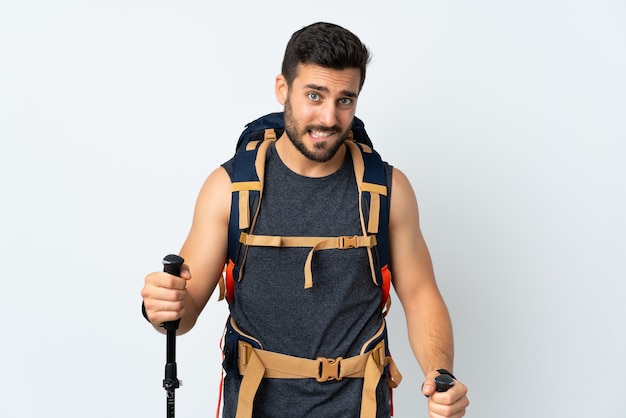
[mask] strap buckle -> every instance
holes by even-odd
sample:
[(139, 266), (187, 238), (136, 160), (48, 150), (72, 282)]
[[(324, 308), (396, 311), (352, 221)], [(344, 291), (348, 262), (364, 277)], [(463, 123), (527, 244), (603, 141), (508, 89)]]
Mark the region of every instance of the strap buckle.
[(338, 248), (341, 249), (346, 249), (357, 248), (358, 246), (358, 236), (354, 236), (350, 237), (346, 236), (342, 236), (338, 238)]
[(324, 382), (332, 380), (342, 380), (342, 377), (340, 375), (341, 367), (340, 365), (343, 358), (341, 357), (334, 359), (319, 357), (316, 359), (319, 363), (319, 370), (318, 375), (315, 379), (319, 382)]
[(376, 364), (380, 367), (385, 367), (387, 364), (387, 356), (386, 356), (384, 343), (382, 340), (371, 352), (371, 354)]

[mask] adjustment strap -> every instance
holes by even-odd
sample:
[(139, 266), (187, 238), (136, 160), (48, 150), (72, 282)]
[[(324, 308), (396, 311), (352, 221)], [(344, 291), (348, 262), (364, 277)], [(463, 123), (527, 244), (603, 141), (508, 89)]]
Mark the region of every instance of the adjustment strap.
[(363, 192), (368, 192), (370, 195), (370, 201), (368, 225), (367, 228), (368, 232), (373, 234), (379, 232), (380, 215), (381, 195), (386, 196), (387, 190), (385, 186), (383, 186), (371, 183), (362, 183), (362, 188)]
[(231, 192), (239, 194), (239, 229), (246, 229), (250, 227), (252, 222), (249, 201), (250, 192), (255, 191), (261, 194), (263, 186), (264, 172), (264, 164), (268, 147), (272, 144), (276, 137), (274, 130), (270, 129), (265, 131), (265, 140), (259, 144), (260, 141), (250, 141), (245, 148), (247, 152), (253, 151), (258, 148), (255, 163), (255, 167), (258, 179), (258, 181), (255, 180), (235, 182), (231, 184)]
[(258, 181), (250, 181), (248, 182), (240, 182), (232, 183), (231, 188), (231, 192), (239, 194), (239, 203), (238, 207), (239, 215), (239, 229), (247, 229), (250, 225), (251, 218), (249, 202), (250, 191), (261, 191), (261, 183)]
[(240, 236), (240, 242), (247, 246), (287, 247), (311, 247), (306, 260), (304, 270), (305, 281), (304, 288), (307, 289), (313, 287), (312, 268), (312, 261), (313, 253), (320, 250), (335, 249), (368, 248), (370, 249), (376, 245), (376, 236), (351, 236), (329, 237), (303, 237), (255, 235), (242, 232)]
[(242, 380), (239, 391), (236, 418), (251, 418), (252, 414), (254, 398), (265, 372), (265, 368), (262, 362), (254, 350), (251, 350), (251, 354), (248, 363), (248, 371)]
[(304, 274), (305, 276), (305, 283), (304, 288), (307, 289), (313, 287), (312, 268), (312, 258), (315, 251), (329, 249), (341, 249), (360, 248), (364, 247), (370, 249), (376, 245), (376, 236), (355, 236), (351, 237), (343, 236), (344, 237), (330, 238), (320, 242), (312, 248), (307, 257), (305, 264)]
[[(385, 341), (381, 340), (374, 349), (363, 354), (345, 359), (341, 358), (331, 359), (320, 357), (314, 360), (261, 350), (253, 347), (249, 344), (240, 340), (238, 344), (238, 360), (239, 372), (243, 377), (239, 393), (236, 418), (251, 418), (255, 394), (263, 378), (314, 378), (319, 382), (349, 378), (364, 378), (364, 384), (362, 393), (361, 418), (375, 418), (377, 409), (376, 402), (376, 388), (386, 365), (390, 365), (396, 375), (397, 369), (391, 358), (385, 355)], [(389, 385), (393, 384), (390, 378)]]
[[(381, 195), (387, 196), (387, 189), (385, 186), (367, 182), (364, 181), (365, 175), (365, 164), (362, 152), (369, 153), (373, 151), (368, 147), (364, 146), (361, 148), (362, 144), (357, 145), (354, 141), (346, 141), (346, 144), (352, 157), (354, 172), (359, 194), (359, 211), (361, 224), (363, 235), (372, 234), (377, 234), (379, 231), (380, 221)], [(377, 285), (382, 285), (377, 281), (378, 274), (371, 247), (367, 251), (373, 282)], [(364, 193), (369, 194), (369, 208), (364, 208)], [(365, 223), (365, 217), (364, 210), (368, 210), (368, 217), (367, 226)]]
[(365, 353), (345, 359), (341, 357), (333, 358), (318, 357), (317, 359), (307, 359), (259, 349), (244, 341), (240, 340), (238, 344), (238, 366), (240, 374), (245, 376), (249, 373), (258, 374), (254, 371), (258, 366), (263, 368), (263, 377), (288, 379), (301, 378), (314, 378), (320, 382), (324, 382), (332, 380), (341, 380), (345, 378), (361, 378), (366, 376), (366, 366), (370, 357), (374, 359), (375, 363), (381, 366), (381, 370), (386, 364), (388, 359), (384, 354), (384, 341), (379, 342), (375, 348)]
[[(365, 170), (365, 163), (364, 163), (361, 149), (356, 143), (349, 141), (345, 141), (352, 157), (355, 175), (359, 192), (360, 198), (363, 192), (368, 192), (370, 195), (370, 202), (367, 231), (373, 234), (378, 232), (379, 228), (380, 206), (380, 195), (387, 196), (387, 186), (376, 184), (363, 181)], [(363, 145), (363, 152), (373, 152), (367, 147)], [(363, 215), (362, 208), (360, 204), (361, 215)]]

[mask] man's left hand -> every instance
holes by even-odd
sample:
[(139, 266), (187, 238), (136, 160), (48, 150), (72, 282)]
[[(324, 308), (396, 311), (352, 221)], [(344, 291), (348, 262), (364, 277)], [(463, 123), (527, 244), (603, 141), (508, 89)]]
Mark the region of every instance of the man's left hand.
[(440, 373), (433, 371), (427, 375), (424, 383), (422, 387), (423, 394), (428, 397), (428, 413), (430, 418), (458, 418), (464, 416), (466, 409), (469, 404), (469, 400), (467, 396), (467, 387), (462, 383), (456, 380), (454, 381), (454, 385), (445, 392), (436, 392), (435, 387), (435, 379)]

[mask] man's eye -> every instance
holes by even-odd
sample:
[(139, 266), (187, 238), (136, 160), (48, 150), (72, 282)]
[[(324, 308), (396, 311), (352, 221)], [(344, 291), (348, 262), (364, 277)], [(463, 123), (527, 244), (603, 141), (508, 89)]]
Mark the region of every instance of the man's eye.
[(320, 98), (318, 94), (316, 93), (308, 93), (308, 98), (313, 101), (318, 101)]
[(343, 98), (339, 100), (339, 102), (340, 104), (346, 106), (351, 104), (352, 103), (352, 99), (348, 98)]

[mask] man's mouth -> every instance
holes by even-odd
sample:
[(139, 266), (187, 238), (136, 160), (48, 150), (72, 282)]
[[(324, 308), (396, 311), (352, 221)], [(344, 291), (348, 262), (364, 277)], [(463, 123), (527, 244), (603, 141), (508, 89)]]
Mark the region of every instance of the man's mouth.
[(307, 132), (310, 136), (314, 139), (322, 140), (330, 137), (338, 131), (334, 129), (326, 129), (322, 130), (316, 129), (308, 129)]

